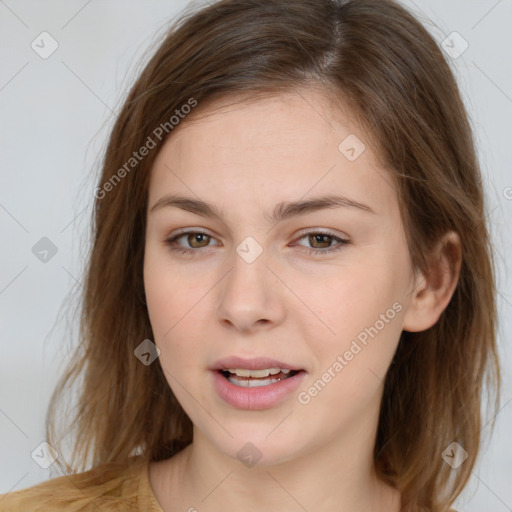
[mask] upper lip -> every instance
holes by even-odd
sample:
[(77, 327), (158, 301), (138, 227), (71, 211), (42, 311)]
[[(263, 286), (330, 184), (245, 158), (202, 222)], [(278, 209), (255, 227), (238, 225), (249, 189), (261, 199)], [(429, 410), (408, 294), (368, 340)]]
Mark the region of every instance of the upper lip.
[(277, 368), (293, 370), (301, 370), (301, 368), (285, 362), (265, 357), (261, 357), (248, 359), (236, 356), (230, 356), (219, 360), (212, 365), (210, 369), (212, 370), (235, 369), (262, 370), (264, 369)]

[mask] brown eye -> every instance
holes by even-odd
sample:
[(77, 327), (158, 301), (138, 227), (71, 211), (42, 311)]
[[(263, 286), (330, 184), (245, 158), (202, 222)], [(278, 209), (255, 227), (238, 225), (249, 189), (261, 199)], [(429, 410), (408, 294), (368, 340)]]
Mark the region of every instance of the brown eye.
[(318, 231), (313, 231), (304, 234), (298, 241), (304, 241), (306, 244), (300, 243), (297, 244), (307, 248), (311, 254), (315, 254), (320, 255), (334, 252), (341, 249), (346, 245), (351, 243), (350, 241), (334, 234)]
[[(203, 253), (200, 249), (205, 249), (212, 245), (211, 242), (216, 239), (206, 233), (199, 231), (185, 231), (187, 232), (182, 232), (172, 237), (165, 240), (165, 244), (173, 251), (183, 254), (190, 255), (190, 256)], [(218, 244), (212, 244), (215, 245), (220, 245)]]
[(187, 235), (187, 241), (192, 248), (200, 248), (208, 246), (209, 242), (211, 238), (210, 236), (203, 233), (192, 233)]
[[(323, 248), (330, 247), (333, 237), (329, 235), (323, 234), (309, 234), (308, 237), (309, 242), (313, 248)], [(315, 245), (318, 244), (320, 245)]]

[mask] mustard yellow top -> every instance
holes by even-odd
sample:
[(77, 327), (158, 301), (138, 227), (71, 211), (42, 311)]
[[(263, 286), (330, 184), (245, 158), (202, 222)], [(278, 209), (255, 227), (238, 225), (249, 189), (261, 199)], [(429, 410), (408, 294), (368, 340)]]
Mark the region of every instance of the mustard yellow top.
[(0, 512), (45, 512), (56, 511), (79, 512), (112, 512), (116, 511), (163, 512), (151, 488), (149, 481), (148, 462), (139, 457), (132, 457), (133, 462), (127, 465), (112, 463), (102, 465), (85, 472), (55, 478), (28, 488), (0, 495)]
[[(52, 511), (83, 512), (120, 512), (164, 512), (156, 499), (149, 482), (148, 462), (138, 456), (131, 458), (132, 462), (127, 465), (116, 463), (110, 463), (97, 467), (85, 472), (55, 478), (28, 488), (0, 495), (0, 512), (48, 512)], [(449, 512), (456, 512), (453, 508)]]

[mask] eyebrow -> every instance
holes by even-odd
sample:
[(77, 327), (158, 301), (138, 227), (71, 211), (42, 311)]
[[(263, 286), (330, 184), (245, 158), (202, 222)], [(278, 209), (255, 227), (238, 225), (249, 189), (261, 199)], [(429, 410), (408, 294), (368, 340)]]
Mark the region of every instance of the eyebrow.
[[(275, 207), (272, 215), (265, 214), (265, 218), (271, 223), (276, 223), (296, 216), (303, 215), (329, 208), (337, 208), (341, 207), (350, 208), (369, 213), (376, 214), (376, 212), (369, 206), (365, 204), (340, 195), (327, 195), (306, 200), (291, 202), (284, 202), (278, 203)], [(150, 213), (160, 209), (174, 207), (197, 214), (204, 217), (215, 217), (222, 221), (223, 217), (223, 212), (214, 205), (198, 199), (176, 195), (166, 195), (158, 200), (150, 209)]]

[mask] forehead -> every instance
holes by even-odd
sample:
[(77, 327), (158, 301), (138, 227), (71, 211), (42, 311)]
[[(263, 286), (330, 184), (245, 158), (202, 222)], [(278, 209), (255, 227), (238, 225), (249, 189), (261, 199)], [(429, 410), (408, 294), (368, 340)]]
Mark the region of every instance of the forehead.
[(229, 104), (218, 102), (201, 111), (200, 103), (192, 116), (185, 118), (164, 144), (154, 164), (151, 179), (150, 195), (154, 196), (159, 190), (185, 187), (200, 194), (240, 194), (243, 184), (249, 199), (258, 195), (262, 199), (278, 196), (279, 191), (287, 195), (286, 199), (303, 197), (306, 193), (325, 193), (334, 190), (364, 195), (366, 202), (373, 200), (385, 206), (394, 200), (394, 188), (392, 180), (373, 150), (368, 136), (357, 123), (352, 112), (342, 103), (334, 103), (331, 98), (317, 89), (307, 89), (299, 91), (261, 97)]
[(277, 94), (260, 94), (252, 97), (247, 94), (233, 98), (229, 97), (204, 106), (200, 103), (192, 113), (184, 119), (178, 129), (173, 132), (168, 142), (177, 150), (188, 143), (191, 138), (201, 137), (202, 143), (217, 148), (220, 153), (223, 148), (230, 149), (257, 150), (263, 145), (267, 147), (280, 146), (282, 150), (285, 145), (295, 146), (295, 150), (306, 146), (308, 150), (333, 143), (333, 138), (352, 131), (363, 132), (358, 126), (351, 111), (340, 102), (332, 100), (326, 91), (313, 87)]

